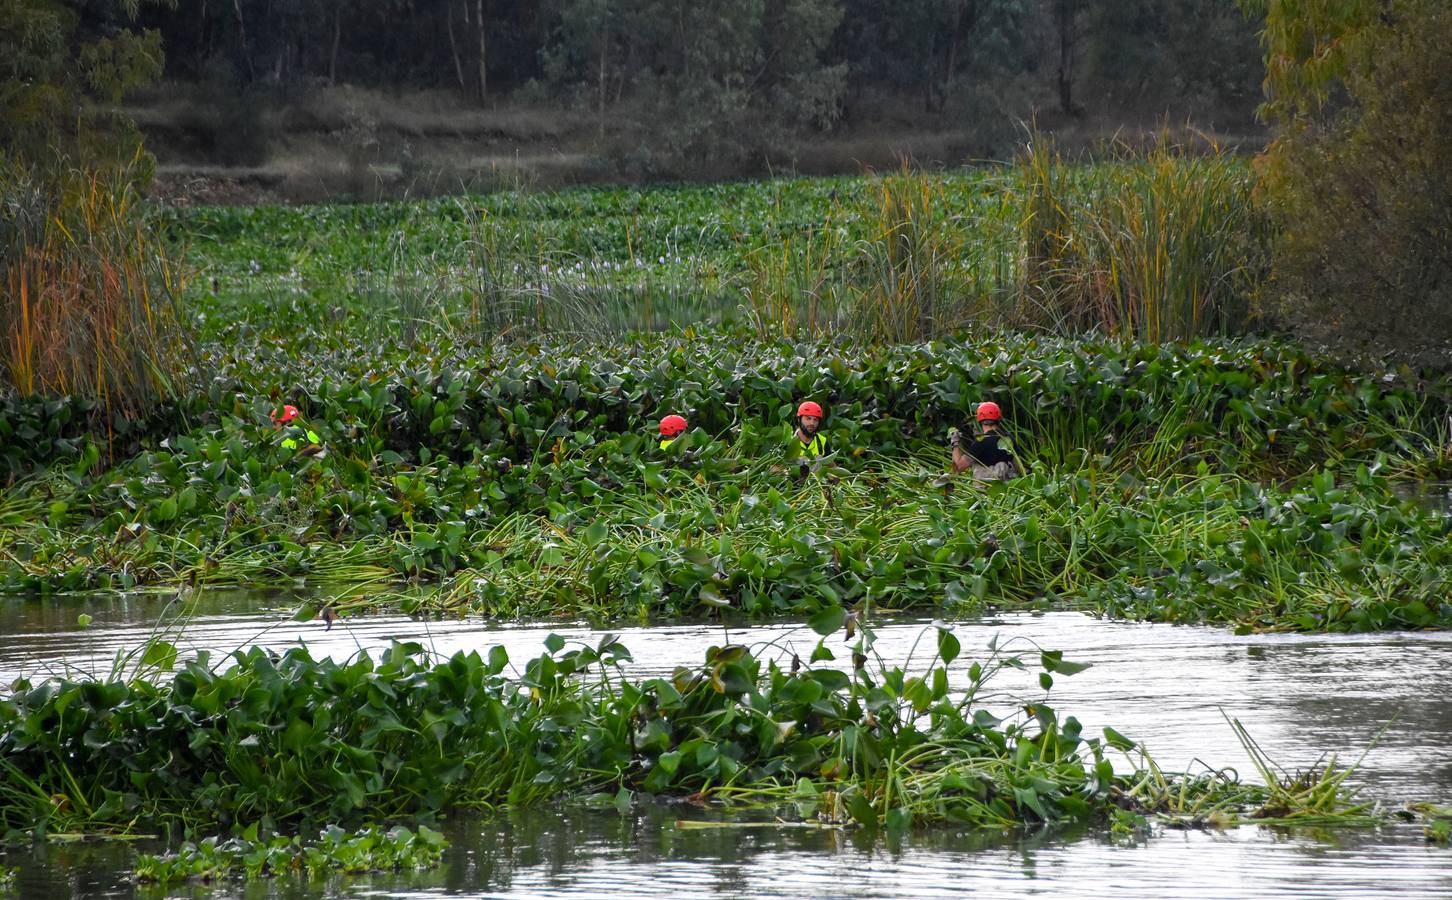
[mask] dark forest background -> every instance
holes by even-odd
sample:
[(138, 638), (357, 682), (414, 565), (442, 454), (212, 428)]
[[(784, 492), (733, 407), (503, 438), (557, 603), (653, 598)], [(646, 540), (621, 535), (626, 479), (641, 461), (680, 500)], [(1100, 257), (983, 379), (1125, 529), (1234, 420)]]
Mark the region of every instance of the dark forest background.
[[(1254, 118), (1264, 72), (1255, 24), (1230, 0), (718, 0), (706, 4), (682, 0), (194, 0), (142, 6), (134, 27), (154, 30), (164, 48), (164, 87), (142, 94), (135, 114), (163, 162), (258, 167), (280, 158), (330, 157), (333, 169), (397, 169), (396, 182), (429, 170), (449, 181), (530, 169), (555, 181), (737, 176), (775, 171), (850, 172), (906, 155), (946, 164), (1008, 155), (1029, 121), (1094, 139), (1167, 121), (1238, 139), (1260, 134)], [(100, 2), (76, 5), (96, 32), (129, 25), (124, 8)]]

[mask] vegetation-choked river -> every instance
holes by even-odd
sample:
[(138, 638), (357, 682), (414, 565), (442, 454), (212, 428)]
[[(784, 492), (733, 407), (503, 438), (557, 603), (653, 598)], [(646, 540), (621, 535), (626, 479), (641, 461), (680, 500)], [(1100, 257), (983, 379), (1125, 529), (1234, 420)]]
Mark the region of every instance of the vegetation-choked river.
[[(1375, 830), (1289, 831), (1250, 827), (1188, 832), (1158, 829), (1150, 838), (1114, 839), (1102, 830), (1048, 831), (1002, 838), (938, 827), (913, 833), (898, 842), (852, 830), (680, 826), (679, 822), (721, 821), (721, 813), (685, 804), (638, 805), (630, 814), (549, 807), (485, 817), (458, 816), (447, 829), (452, 845), (443, 869), (431, 873), (333, 882), (304, 889), (276, 882), (248, 886), (244, 896), (620, 896), (929, 897), (986, 889), (998, 896), (1287, 897), (1449, 896), (1452, 892), (1452, 850), (1424, 843), (1420, 824), (1393, 824)], [(1345, 765), (1374, 744), (1353, 778), (1365, 797), (1393, 806), (1416, 799), (1446, 804), (1452, 797), (1451, 635), (1445, 632), (1357, 636), (1233, 635), (1221, 629), (1104, 622), (1068, 612), (975, 619), (956, 625), (965, 661), (984, 655), (989, 640), (1031, 642), (1093, 667), (1055, 684), (1055, 706), (1084, 722), (1086, 733), (1108, 724), (1145, 743), (1162, 766), (1195, 769), (1196, 761), (1254, 771), (1222, 712), (1243, 722), (1271, 759), (1290, 771), (1312, 767), (1333, 753)], [(304, 641), (315, 655), (345, 657), (364, 649), (376, 654), (394, 639), (419, 641), (443, 654), (502, 643), (516, 662), (535, 656), (548, 633), (596, 642), (599, 636), (583, 625), (496, 628), (477, 621), (424, 621), (378, 615), (325, 623), (291, 621), (298, 599), (288, 594), (214, 593), (194, 601), (183, 624), (166, 598), (66, 599), (9, 604), (1, 614), (0, 678), (71, 668), (104, 675), (116, 656), (165, 627), (183, 652), (207, 647), (217, 654), (254, 643), (280, 649)], [(15, 889), (23, 896), (128, 896), (133, 847), (117, 843), (5, 849), (3, 863), (21, 867)], [(635, 675), (662, 674), (698, 660), (712, 643), (775, 644), (781, 654), (809, 653), (817, 637), (806, 627), (685, 624), (621, 629)], [(912, 652), (926, 622), (896, 621), (879, 627), (877, 651), (898, 665)], [(1031, 672), (999, 679), (990, 706), (1038, 696)], [(917, 650), (926, 659), (930, 636)]]

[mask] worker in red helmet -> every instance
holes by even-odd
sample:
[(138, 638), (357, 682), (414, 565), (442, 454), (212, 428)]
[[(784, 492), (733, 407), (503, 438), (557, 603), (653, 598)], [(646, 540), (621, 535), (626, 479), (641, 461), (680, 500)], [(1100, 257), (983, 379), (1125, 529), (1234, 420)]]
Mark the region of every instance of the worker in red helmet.
[(662, 418), (659, 423), (659, 432), (661, 439), (659, 445), (660, 449), (665, 450), (687, 429), (688, 425), (686, 418), (672, 413)]
[(306, 436), (309, 448), (321, 448), (321, 437), (310, 428), (304, 427), (298, 408), (290, 404), (285, 404), (280, 409), (274, 408), (270, 415), (274, 428), (283, 430), (284, 435), (280, 445), (285, 449), (296, 450), (300, 447), (298, 438)]
[(808, 400), (800, 403), (796, 411), (796, 426), (795, 435), (800, 443), (802, 457), (821, 457), (828, 453), (826, 436), (818, 432), (824, 415), (822, 408), (818, 403)]
[(1001, 429), (1002, 412), (997, 403), (986, 401), (978, 405), (975, 416), (981, 431), (977, 439), (968, 442), (956, 428), (950, 434), (950, 444), (952, 448), (952, 459), (955, 472), (962, 472), (971, 468), (975, 481), (1006, 481), (1018, 476), (1018, 467), (1009, 438)]

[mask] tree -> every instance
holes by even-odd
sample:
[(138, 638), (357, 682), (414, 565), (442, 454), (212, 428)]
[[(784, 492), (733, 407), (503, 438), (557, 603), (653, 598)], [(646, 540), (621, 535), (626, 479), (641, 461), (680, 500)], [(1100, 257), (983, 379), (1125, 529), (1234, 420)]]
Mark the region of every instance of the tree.
[(925, 112), (943, 113), (960, 80), (966, 73), (988, 70), (1007, 61), (1022, 38), (1023, 24), (1029, 9), (1028, 0), (894, 0), (885, 4), (871, 0), (850, 0), (835, 53), (849, 64), (851, 78), (856, 84), (905, 89), (921, 97)]
[(141, 0), (87, 3), (80, 0), (0, 0), (0, 152), (24, 165), (47, 171), (72, 166), (133, 159), (140, 148), (139, 137), (127, 121), (109, 110), (128, 92), (157, 78), (162, 70), (161, 36), (155, 31), (136, 32), (125, 27), (137, 17)]
[(841, 0), (726, 0), (711, 5), (682, 0), (562, 0), (544, 54), (547, 77), (559, 90), (573, 91), (594, 110), (603, 134), (608, 109), (627, 98), (661, 125), (651, 131), (663, 140), (666, 157), (699, 157), (727, 167), (754, 153), (782, 127), (830, 127), (838, 117), (847, 67), (827, 65), (823, 57), (842, 15)]
[(1266, 98), (1262, 113), (1279, 127), (1277, 137), (1261, 159), (1263, 192), (1281, 226), (1274, 271), (1283, 293), (1280, 308), (1290, 322), (1308, 334), (1360, 349), (1395, 350), (1403, 356), (1452, 361), (1452, 184), (1446, 177), (1452, 169), (1452, 10), (1444, 0), (1271, 0), (1250, 6), (1265, 14)]
[(1079, 48), (1085, 28), (1086, 9), (1083, 0), (1052, 0), (1052, 15), (1057, 42), (1056, 88), (1061, 111), (1067, 114), (1076, 114), (1080, 111), (1074, 100), (1073, 92)]

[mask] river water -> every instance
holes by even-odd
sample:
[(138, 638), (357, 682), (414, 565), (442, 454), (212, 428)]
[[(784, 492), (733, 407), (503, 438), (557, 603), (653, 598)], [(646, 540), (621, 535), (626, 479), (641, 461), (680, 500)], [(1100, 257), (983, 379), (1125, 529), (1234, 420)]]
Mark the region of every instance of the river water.
[[(1452, 849), (1425, 844), (1419, 824), (1398, 823), (1375, 829), (1316, 831), (1252, 827), (1199, 831), (1158, 829), (1151, 837), (1125, 841), (1096, 830), (1046, 830), (1004, 837), (938, 827), (894, 840), (854, 831), (771, 827), (682, 827), (677, 822), (744, 821), (695, 806), (651, 802), (626, 815), (566, 807), (454, 818), (447, 828), (453, 847), (442, 869), (427, 873), (303, 884), (273, 882), (219, 889), (189, 887), (168, 893), (134, 888), (126, 880), (133, 847), (113, 842), (0, 849), (0, 862), (22, 870), (13, 892), (26, 897), (618, 897), (956, 897), (977, 891), (993, 897), (1240, 898), (1452, 897)], [(993, 615), (952, 623), (964, 651), (955, 671), (987, 655), (990, 641), (1024, 651), (1049, 648), (1093, 667), (1057, 682), (1049, 698), (1062, 716), (1076, 715), (1091, 735), (1107, 724), (1144, 744), (1166, 770), (1230, 766), (1252, 778), (1254, 769), (1224, 717), (1239, 719), (1271, 759), (1290, 772), (1319, 765), (1332, 753), (1343, 764), (1362, 760), (1352, 779), (1365, 798), (1393, 807), (1418, 799), (1452, 806), (1452, 632), (1397, 633), (1362, 636), (1233, 635), (1223, 629), (1110, 622), (1072, 613)], [(253, 643), (281, 650), (304, 642), (314, 655), (375, 654), (394, 640), (418, 641), (441, 655), (503, 644), (516, 665), (539, 653), (548, 633), (595, 644), (602, 631), (576, 623), (504, 627), (475, 620), (417, 620), (391, 615), (351, 616), (332, 625), (292, 620), (301, 598), (290, 592), (212, 592), (182, 604), (161, 594), (13, 601), (0, 605), (0, 679), (59, 673), (108, 673), (118, 657), (160, 632), (175, 641), (184, 654), (206, 648), (218, 656)], [(731, 642), (758, 646), (764, 654), (810, 653), (817, 637), (801, 625), (732, 626), (700, 623), (614, 628), (635, 656), (626, 670), (639, 677), (701, 662), (707, 647)], [(925, 663), (933, 641), (926, 619), (879, 622), (876, 649), (886, 663), (901, 664), (914, 650)], [(997, 678), (990, 707), (1043, 698), (1032, 671)]]

